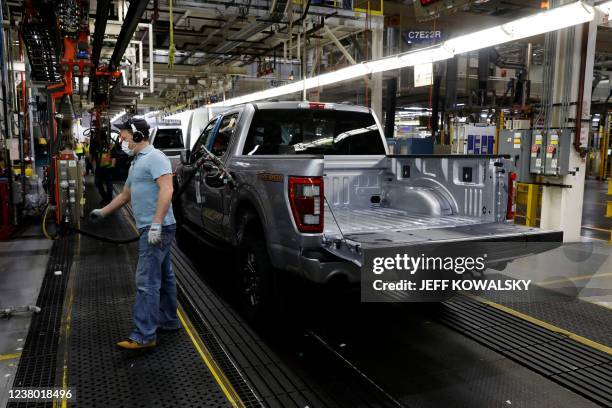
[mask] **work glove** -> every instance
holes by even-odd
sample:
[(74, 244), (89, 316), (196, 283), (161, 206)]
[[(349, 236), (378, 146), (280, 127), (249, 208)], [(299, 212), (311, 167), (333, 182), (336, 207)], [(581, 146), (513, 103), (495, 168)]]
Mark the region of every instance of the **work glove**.
[(105, 216), (102, 211), (101, 209), (95, 209), (90, 212), (89, 217), (92, 221), (96, 222), (102, 220)]
[(158, 223), (153, 223), (150, 227), (148, 234), (148, 243), (152, 245), (157, 245), (157, 244), (161, 243), (162, 239), (161, 240), (162, 225)]

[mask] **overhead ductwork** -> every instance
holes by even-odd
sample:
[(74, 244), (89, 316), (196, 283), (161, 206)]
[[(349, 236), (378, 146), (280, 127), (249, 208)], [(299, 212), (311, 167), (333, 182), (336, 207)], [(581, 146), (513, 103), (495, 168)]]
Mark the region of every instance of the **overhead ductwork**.
[[(246, 26), (238, 32), (234, 34), (224, 42), (210, 50), (210, 54), (217, 56), (231, 51), (240, 46), (242, 42), (248, 40), (255, 35), (269, 28), (274, 24), (280, 22), (286, 14), (287, 8), (291, 3), (287, 0), (274, 0), (268, 14), (264, 15), (255, 22)], [(209, 58), (205, 57), (201, 62), (205, 61)]]

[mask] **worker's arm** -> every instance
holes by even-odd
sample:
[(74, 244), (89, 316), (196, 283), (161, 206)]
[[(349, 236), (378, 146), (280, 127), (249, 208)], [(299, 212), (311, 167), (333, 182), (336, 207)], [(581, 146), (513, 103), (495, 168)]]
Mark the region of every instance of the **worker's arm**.
[(111, 163), (111, 167), (114, 168), (115, 168), (116, 164), (116, 158), (112, 158)]
[(128, 203), (131, 199), (131, 191), (129, 186), (125, 185), (122, 191), (117, 195), (114, 198), (110, 203), (101, 209), (102, 215), (105, 216), (115, 211), (123, 206)]
[(173, 183), (172, 174), (164, 174), (157, 178), (156, 182), (159, 187), (159, 191), (157, 205), (155, 214), (153, 220), (153, 224), (161, 224), (166, 215), (171, 204), (173, 192)]

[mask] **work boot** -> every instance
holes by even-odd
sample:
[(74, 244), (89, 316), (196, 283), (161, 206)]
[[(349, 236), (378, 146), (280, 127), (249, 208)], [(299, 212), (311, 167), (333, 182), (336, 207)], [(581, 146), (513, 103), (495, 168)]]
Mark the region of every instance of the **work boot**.
[(149, 349), (155, 347), (157, 344), (155, 340), (145, 343), (141, 344), (129, 338), (116, 343), (117, 347), (128, 350), (140, 350)]

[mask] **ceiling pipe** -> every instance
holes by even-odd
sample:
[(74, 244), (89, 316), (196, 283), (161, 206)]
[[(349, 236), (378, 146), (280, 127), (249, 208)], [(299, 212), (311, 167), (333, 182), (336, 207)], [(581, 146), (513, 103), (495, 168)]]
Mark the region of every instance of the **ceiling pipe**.
[(95, 22), (95, 30), (94, 34), (92, 56), (92, 61), (95, 68), (98, 64), (103, 42), (105, 32), (109, 13), (110, 0), (99, 0), (97, 4)]
[[(128, 45), (148, 4), (148, 1), (136, 1), (131, 2), (126, 15), (118, 38), (117, 43), (110, 60), (110, 69), (113, 70), (118, 67)], [(150, 36), (149, 36), (152, 41), (151, 34)]]
[[(268, 13), (260, 19), (258, 19), (253, 23), (246, 26), (232, 36), (234, 38), (230, 41), (227, 41), (214, 47), (209, 54), (214, 55), (217, 53), (225, 54), (230, 52), (239, 47), (244, 40), (248, 40), (255, 35), (260, 33), (269, 28), (275, 23), (280, 22), (286, 14), (288, 7), (292, 7), (294, 4), (286, 0), (274, 0)], [(196, 64), (202, 64), (210, 58), (205, 57), (199, 60)], [(308, 0), (306, 6), (305, 11), (307, 11), (310, 5), (310, 0)]]
[(94, 87), (95, 73), (97, 69), (102, 48), (109, 12), (110, 0), (99, 0), (97, 4), (95, 22), (95, 28), (93, 41), (92, 58), (92, 68), (90, 73), (88, 89), (88, 97), (91, 101)]

